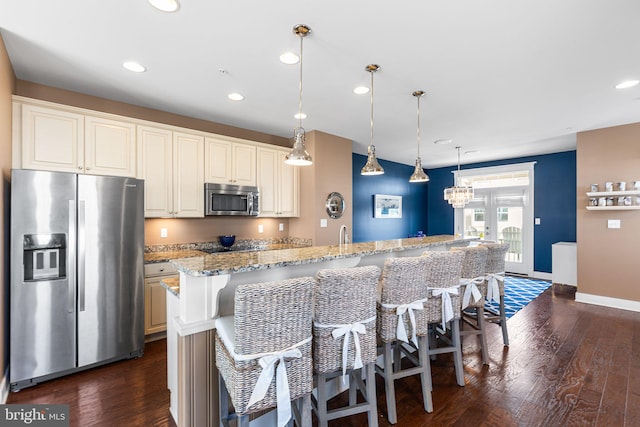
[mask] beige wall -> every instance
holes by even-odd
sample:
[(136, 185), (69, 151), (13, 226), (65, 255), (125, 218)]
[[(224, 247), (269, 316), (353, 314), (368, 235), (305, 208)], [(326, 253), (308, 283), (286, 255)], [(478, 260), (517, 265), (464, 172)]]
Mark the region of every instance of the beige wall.
[[(600, 191), (604, 191), (604, 183), (608, 181), (617, 182), (621, 181), (630, 182), (640, 180), (640, 123), (632, 124), (578, 133), (577, 140), (577, 228), (578, 292), (594, 295), (636, 301), (640, 301), (640, 289), (638, 277), (638, 254), (640, 250), (640, 211), (587, 211), (588, 198), (585, 193), (590, 190), (590, 184), (594, 183), (599, 184)], [(607, 229), (607, 219), (617, 219), (621, 221), (621, 229)]]
[(0, 169), (2, 176), (2, 186), (0, 186), (0, 200), (2, 200), (2, 215), (0, 221), (0, 240), (3, 244), (0, 248), (0, 277), (2, 278), (3, 290), (0, 294), (0, 347), (0, 377), (3, 377), (8, 363), (8, 343), (9, 339), (7, 326), (9, 301), (5, 299), (8, 294), (9, 284), (9, 274), (8, 267), (9, 255), (8, 251), (9, 243), (8, 239), (9, 221), (9, 186), (11, 163), (11, 153), (12, 117), (11, 96), (15, 89), (15, 77), (4, 43), (0, 36)]
[[(352, 224), (352, 141), (344, 138), (317, 131), (312, 131), (307, 134), (306, 146), (313, 159), (313, 166), (301, 167), (300, 218), (294, 218), (290, 220), (290, 233), (293, 236), (313, 239), (313, 245), (329, 245), (338, 243), (339, 230), (341, 225), (346, 225), (351, 236)], [(331, 192), (338, 192), (342, 194), (347, 202), (344, 215), (338, 219), (331, 219), (326, 212), (325, 202), (327, 197)], [(327, 228), (320, 228), (320, 219), (327, 219)]]

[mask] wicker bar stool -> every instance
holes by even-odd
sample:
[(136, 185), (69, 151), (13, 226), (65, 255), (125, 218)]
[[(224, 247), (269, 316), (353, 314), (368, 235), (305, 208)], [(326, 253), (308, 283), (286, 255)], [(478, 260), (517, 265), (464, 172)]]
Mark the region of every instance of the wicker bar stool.
[[(428, 354), (433, 357), (439, 354), (452, 353), (457, 383), (460, 387), (465, 385), (461, 346), (460, 324), (461, 314), (460, 279), (464, 254), (459, 251), (427, 251), (421, 256), (429, 260), (426, 272), (426, 281), (428, 288), (428, 298), (425, 308), (426, 321), (429, 325), (430, 332), (429, 349)], [(450, 332), (446, 328), (450, 326)]]
[(485, 277), (487, 285), (486, 299), (490, 302), (493, 301), (498, 302), (499, 306), (497, 311), (485, 309), (485, 320), (498, 324), (502, 328), (503, 342), (505, 346), (509, 345), (504, 297), (505, 256), (509, 248), (509, 243), (487, 243), (482, 245), (488, 249), (487, 262), (485, 268)]
[[(313, 408), (318, 418), (318, 426), (324, 427), (328, 426), (328, 421), (364, 412), (368, 413), (368, 426), (377, 427), (377, 400), (375, 382), (375, 364), (377, 356), (376, 341), (376, 291), (381, 270), (376, 266), (339, 269), (326, 269), (318, 271), (314, 307), (313, 346), (313, 362), (317, 385), (317, 399), (312, 396)], [(327, 381), (341, 376), (344, 382), (349, 377), (349, 406), (327, 410), (327, 403), (330, 398)], [(359, 390), (365, 400), (357, 404), (357, 396)]]
[[(462, 321), (461, 336), (474, 335), (478, 335), (480, 340), (483, 364), (488, 364), (488, 357), (487, 344), (485, 332), (484, 309), (486, 290), (486, 284), (484, 276), (488, 253), (488, 249), (483, 246), (472, 246), (468, 247), (453, 247), (452, 250), (459, 251), (464, 253), (464, 258), (461, 271), (460, 290), (462, 297)], [(471, 329), (464, 329), (465, 324), (469, 325)]]
[[(378, 305), (377, 332), (382, 344), (383, 367), (376, 365), (376, 372), (384, 378), (387, 407), (387, 418), (389, 423), (393, 424), (397, 423), (394, 380), (410, 376), (420, 374), (424, 408), (428, 413), (433, 411), (430, 361), (428, 355), (428, 326), (424, 309), (428, 296), (426, 277), (429, 259), (425, 257), (412, 257), (386, 258), (380, 279), (381, 293)], [(413, 366), (401, 369), (401, 354), (409, 359)], [(418, 358), (412, 354), (417, 347)]]
[[(227, 425), (230, 420), (236, 418), (238, 427), (249, 425), (249, 414), (277, 406), (277, 426), (284, 426), (290, 421), (293, 411), (298, 425), (306, 427), (311, 425), (310, 395), (313, 388), (312, 359), (312, 305), (315, 280), (312, 276), (285, 280), (253, 284), (238, 285), (235, 294), (235, 307), (234, 316), (227, 316), (217, 319), (215, 340), (216, 364), (220, 373), (219, 387), (221, 424)], [(236, 412), (229, 413), (229, 397)], [(291, 401), (302, 400), (292, 408)]]

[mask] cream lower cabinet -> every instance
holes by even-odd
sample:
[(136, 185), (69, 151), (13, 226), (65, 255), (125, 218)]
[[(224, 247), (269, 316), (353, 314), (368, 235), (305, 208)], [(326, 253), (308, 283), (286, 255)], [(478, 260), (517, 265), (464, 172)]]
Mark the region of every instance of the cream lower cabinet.
[(145, 335), (148, 335), (160, 332), (164, 332), (167, 328), (167, 317), (166, 298), (167, 290), (162, 286), (161, 281), (167, 278), (178, 277), (177, 270), (173, 266), (168, 263), (153, 264), (145, 265), (145, 285), (144, 294), (145, 300), (144, 331)]
[(212, 183), (252, 186), (256, 186), (256, 146), (248, 144), (239, 143), (226, 140), (219, 138), (205, 137), (205, 182)]
[(299, 216), (299, 170), (294, 166), (288, 165), (284, 163), (285, 157), (289, 151), (288, 149), (274, 149), (259, 147), (257, 149), (257, 181), (260, 192), (260, 217), (295, 217)]
[(158, 217), (204, 217), (204, 137), (198, 135), (172, 131), (167, 129), (145, 126), (138, 126), (137, 131), (138, 153), (138, 177), (145, 180), (145, 217), (149, 218)]
[(101, 117), (95, 117), (64, 110), (37, 105), (22, 104), (20, 109), (21, 115), (21, 165), (16, 167), (56, 171), (132, 177), (136, 176), (135, 124)]

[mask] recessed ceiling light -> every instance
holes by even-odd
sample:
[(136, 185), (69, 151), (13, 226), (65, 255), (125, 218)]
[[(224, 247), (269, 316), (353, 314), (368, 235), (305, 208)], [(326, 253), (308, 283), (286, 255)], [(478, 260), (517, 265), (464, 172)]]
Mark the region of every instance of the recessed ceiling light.
[(242, 94), (236, 93), (230, 93), (229, 95), (228, 93), (228, 98), (234, 101), (240, 101), (244, 100), (244, 96)]
[(178, 10), (180, 6), (178, 0), (148, 0), (151, 5), (160, 10), (166, 12), (174, 12)]
[(363, 86), (359, 86), (355, 88), (354, 87), (353, 92), (356, 94), (361, 95), (369, 93), (369, 87)]
[(287, 52), (280, 55), (280, 61), (285, 64), (290, 65), (298, 63), (300, 59), (298, 55), (294, 53), (290, 52)]
[(441, 145), (443, 145), (448, 144), (452, 142), (452, 139), (439, 139), (434, 141), (434, 144)]
[(137, 62), (133, 61), (127, 61), (122, 64), (124, 68), (125, 68), (130, 71), (138, 73), (146, 72), (146, 68), (142, 65)]
[(620, 83), (615, 86), (616, 89), (623, 89), (632, 87), (637, 85), (640, 81), (638, 80), (628, 80)]
[(295, 119), (306, 119), (307, 117), (308, 116), (304, 113), (296, 113), (294, 116)]

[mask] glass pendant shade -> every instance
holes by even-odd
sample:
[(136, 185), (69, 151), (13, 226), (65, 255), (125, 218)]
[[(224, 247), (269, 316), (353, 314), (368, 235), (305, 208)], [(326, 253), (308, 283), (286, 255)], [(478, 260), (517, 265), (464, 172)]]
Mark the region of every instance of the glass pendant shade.
[(361, 170), (361, 175), (369, 176), (372, 175), (379, 175), (384, 174), (384, 170), (377, 160), (375, 154), (375, 147), (373, 144), (373, 131), (374, 127), (373, 112), (373, 76), (376, 71), (379, 70), (380, 66), (375, 64), (371, 64), (365, 67), (365, 70), (369, 72), (371, 76), (370, 99), (370, 143), (368, 147), (368, 155), (366, 163)]
[(420, 155), (420, 98), (424, 95), (424, 91), (416, 91), (412, 94), (417, 100), (417, 155), (415, 163), (415, 168), (413, 174), (409, 177), (409, 182), (412, 183), (428, 182), (429, 178), (422, 168), (421, 160)]
[(305, 136), (305, 130), (299, 127), (294, 130), (294, 142), (292, 150), (285, 158), (285, 163), (296, 166), (307, 166), (312, 164), (312, 159), (306, 149), (304, 144)]
[(379, 175), (384, 174), (384, 170), (379, 163), (376, 158), (375, 153), (375, 147), (371, 145), (368, 148), (368, 157), (366, 163), (361, 170), (361, 175)]
[(299, 125), (294, 130), (294, 141), (292, 150), (285, 158), (285, 163), (290, 165), (299, 166), (307, 166), (312, 164), (312, 158), (306, 149), (305, 144), (306, 134), (302, 124), (303, 113), (302, 112), (302, 90), (303, 86), (302, 81), (303, 47), (303, 38), (311, 32), (310, 28), (305, 25), (296, 25), (293, 29), (294, 34), (300, 38), (300, 55), (299, 66), (300, 70), (299, 83), (299, 99), (298, 112), (297, 116), (299, 120)]
[[(458, 183), (458, 179), (456, 177), (456, 185), (452, 187), (449, 187), (444, 190), (444, 199), (454, 208), (463, 208), (472, 200), (474, 196), (474, 192), (473, 187), (459, 186)], [(460, 168), (460, 147), (455, 147), (458, 151), (458, 176), (459, 178)]]

